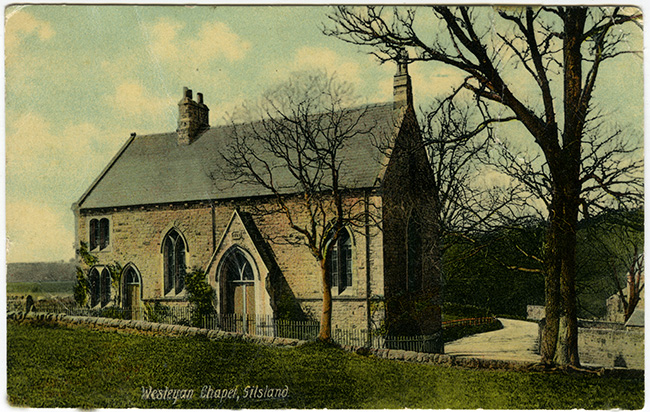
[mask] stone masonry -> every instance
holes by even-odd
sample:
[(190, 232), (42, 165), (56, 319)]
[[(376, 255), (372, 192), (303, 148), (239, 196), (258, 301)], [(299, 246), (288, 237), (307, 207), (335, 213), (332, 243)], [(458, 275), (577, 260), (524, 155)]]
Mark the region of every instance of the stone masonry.
[[(237, 139), (237, 133), (250, 133), (256, 123), (244, 124), (238, 131), (235, 125), (209, 127), (209, 110), (200, 94), (192, 101), (192, 91), (185, 88), (179, 106), (178, 128), (175, 132), (141, 136), (133, 134), (102, 173), (74, 206), (77, 242), (89, 242), (100, 265), (118, 263), (126, 269), (121, 306), (142, 305), (154, 302), (169, 305), (187, 305), (187, 297), (182, 282), (182, 270), (202, 269), (216, 292), (215, 307), (220, 313), (320, 320), (322, 309), (321, 268), (299, 232), (291, 229), (286, 215), (278, 209), (271, 192), (248, 182), (236, 182), (223, 175), (227, 147)], [(345, 113), (359, 113), (353, 132), (339, 149), (341, 163), (339, 182), (345, 193), (344, 203), (354, 221), (346, 225), (347, 236), (337, 246), (336, 265), (346, 282), (332, 288), (332, 328), (361, 330), (379, 329), (393, 336), (420, 336), (429, 352), (442, 352), (441, 291), (438, 238), (434, 200), (426, 188), (431, 186), (430, 170), (413, 106), (413, 91), (406, 61), (402, 61), (394, 78), (394, 102), (349, 109)], [(291, 175), (272, 156), (264, 161), (272, 170), (276, 188), (297, 187)], [(309, 226), (308, 210), (300, 207), (300, 192), (285, 198), (297, 226)], [(105, 272), (98, 266), (102, 281), (92, 281), (94, 294), (106, 297)], [(376, 143), (385, 138), (390, 150), (380, 150)], [(110, 242), (106, 242), (106, 220)]]
[[(173, 228), (183, 235), (187, 246), (186, 259), (188, 270), (194, 267), (205, 269), (235, 210), (251, 208), (251, 200), (222, 202), (200, 202), (179, 204), (116, 208), (109, 210), (82, 211), (78, 221), (78, 233), (87, 236), (79, 240), (88, 242), (88, 223), (91, 218), (108, 217), (111, 223), (111, 243), (105, 250), (91, 252), (99, 258), (100, 265), (118, 262), (124, 267), (128, 264), (135, 266), (141, 275), (142, 283), (142, 298), (144, 302), (158, 301), (164, 304), (183, 304), (186, 299), (184, 294), (163, 296), (163, 277), (164, 267), (162, 245), (165, 235)], [(379, 227), (369, 225), (359, 231), (353, 231), (353, 286), (340, 295), (333, 295), (333, 312), (332, 323), (333, 327), (366, 329), (368, 325), (369, 306), (367, 296), (383, 296), (383, 276), (382, 234)], [(296, 234), (288, 225), (286, 217), (282, 214), (254, 216), (255, 224), (271, 248), (273, 256), (293, 294), (307, 316), (316, 320), (320, 319), (322, 296), (320, 285), (320, 270), (315, 259), (306, 247), (277, 242), (281, 239), (297, 239)], [(382, 200), (377, 196), (372, 196), (369, 201), (379, 204)], [(207, 279), (214, 287), (218, 287), (216, 278)], [(350, 200), (356, 202), (359, 198)]]

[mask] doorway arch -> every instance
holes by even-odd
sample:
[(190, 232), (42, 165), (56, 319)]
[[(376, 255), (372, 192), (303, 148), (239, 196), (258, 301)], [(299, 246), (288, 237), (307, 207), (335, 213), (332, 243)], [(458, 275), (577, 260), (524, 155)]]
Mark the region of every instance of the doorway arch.
[(125, 317), (132, 319), (140, 319), (141, 286), (141, 277), (139, 272), (135, 266), (130, 264), (125, 267), (122, 276), (122, 306), (124, 310)]
[(232, 322), (231, 329), (247, 333), (251, 326), (255, 325), (256, 305), (256, 288), (255, 286), (257, 270), (252, 259), (246, 251), (239, 247), (232, 247), (224, 256), (220, 265), (219, 275), (221, 290), (221, 310), (222, 314), (226, 315), (227, 322)]

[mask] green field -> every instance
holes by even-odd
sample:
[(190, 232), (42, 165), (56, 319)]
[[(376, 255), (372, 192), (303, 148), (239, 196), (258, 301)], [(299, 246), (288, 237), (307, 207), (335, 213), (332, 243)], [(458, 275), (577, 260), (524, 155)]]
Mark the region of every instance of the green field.
[(8, 282), (6, 285), (8, 295), (25, 295), (29, 294), (35, 297), (45, 297), (54, 295), (63, 297), (66, 296), (72, 296), (75, 282), (73, 281), (51, 281), (47, 282)]
[[(205, 338), (145, 336), (41, 325), (9, 323), (7, 335), (7, 390), (10, 403), (16, 406), (94, 408), (240, 408), (405, 408), (570, 409), (575, 408), (598, 409), (636, 409), (644, 407), (643, 379), (626, 379), (577, 374), (476, 370), (390, 361), (348, 353), (337, 348), (315, 343), (292, 349), (260, 346), (235, 340), (211, 341)], [(193, 390), (191, 400), (142, 399), (143, 388)], [(208, 388), (225, 390), (225, 395), (234, 394), (232, 399), (201, 399), (201, 391)], [(263, 390), (267, 387), (287, 390), (272, 398), (250, 398), (251, 394), (269, 395)], [(176, 392), (176, 396), (186, 395), (190, 392)], [(173, 395), (169, 390), (163, 397)]]

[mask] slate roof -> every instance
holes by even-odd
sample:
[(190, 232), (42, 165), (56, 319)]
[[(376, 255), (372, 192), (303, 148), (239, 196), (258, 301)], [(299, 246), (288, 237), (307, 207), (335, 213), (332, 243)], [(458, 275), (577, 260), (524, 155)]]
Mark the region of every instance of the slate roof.
[[(211, 199), (216, 200), (258, 196), (267, 194), (258, 185), (238, 184), (216, 177), (222, 176), (225, 165), (222, 153), (233, 138), (233, 128), (238, 126), (229, 125), (209, 128), (191, 145), (178, 145), (176, 132), (131, 137), (77, 203), (81, 209), (117, 207), (197, 201)], [(395, 125), (393, 103), (364, 106), (353, 110), (366, 110), (359, 125), (360, 130), (372, 129), (371, 133), (358, 133), (339, 152), (342, 165), (340, 174), (342, 185), (349, 188), (369, 188), (377, 185), (377, 180), (385, 163), (383, 155), (373, 142), (395, 134)], [(277, 182), (286, 186), (292, 179), (285, 171), (274, 176)]]

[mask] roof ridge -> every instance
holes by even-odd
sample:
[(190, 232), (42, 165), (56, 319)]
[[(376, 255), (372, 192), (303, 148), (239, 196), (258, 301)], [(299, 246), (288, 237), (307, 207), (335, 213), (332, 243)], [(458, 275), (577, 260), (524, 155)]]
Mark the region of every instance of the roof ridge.
[[(354, 110), (368, 109), (377, 107), (392, 106), (394, 102), (381, 102), (367, 103), (355, 106), (344, 108), (340, 110), (356, 111)], [(257, 123), (264, 119), (255, 119), (257, 120), (247, 121), (232, 122), (230, 123), (210, 126), (204, 130), (206, 131), (215, 130), (221, 128), (227, 127), (231, 127), (234, 125), (240, 126), (243, 125), (247, 125)], [(143, 135), (136, 134), (136, 137), (140, 138), (149, 137), (154, 137), (168, 135), (176, 132), (176, 130), (171, 131), (142, 134)], [(323, 112), (315, 112), (314, 114), (325, 113)]]
[[(218, 168), (223, 166), (222, 152), (234, 138), (230, 132), (237, 127), (248, 128), (257, 126), (261, 120), (240, 124), (220, 124), (210, 127), (191, 145), (177, 145), (176, 132), (158, 133), (132, 136), (79, 200), (75, 206), (88, 209), (93, 208), (180, 202), (209, 198), (220, 199), (257, 196), (265, 194), (257, 188), (245, 184), (233, 185), (212, 176)], [(394, 136), (396, 132), (392, 102), (380, 103), (370, 103), (342, 110), (352, 110), (349, 116), (353, 119), (361, 115), (364, 120), (355, 125), (354, 139), (342, 148), (341, 159), (345, 159), (342, 182), (349, 188), (366, 188), (375, 187), (383, 159), (372, 144), (374, 136)], [(280, 185), (291, 184), (291, 177), (279, 171), (276, 177)]]
[[(342, 108), (340, 111), (353, 111), (378, 107), (388, 106), (392, 107), (393, 103), (392, 101), (388, 102), (383, 102), (367, 103), (349, 107)], [(229, 123), (225, 125), (211, 126), (208, 130), (215, 128), (222, 127), (228, 127), (234, 125), (240, 126), (243, 125), (247, 125), (257, 123), (265, 119), (257, 119), (250, 121), (238, 121)], [(327, 112), (314, 112), (313, 115), (325, 113)]]

